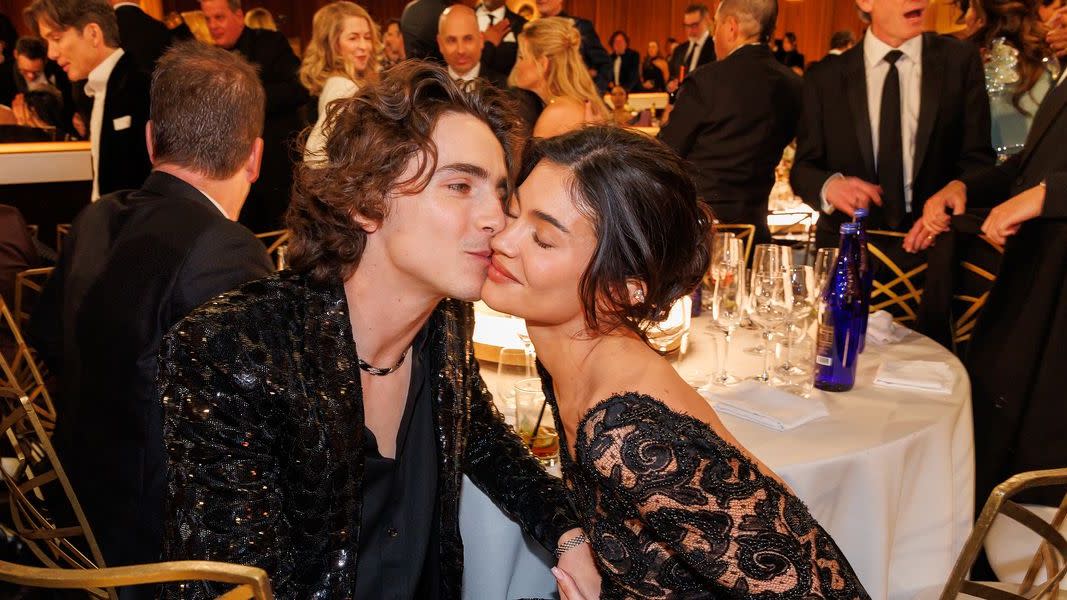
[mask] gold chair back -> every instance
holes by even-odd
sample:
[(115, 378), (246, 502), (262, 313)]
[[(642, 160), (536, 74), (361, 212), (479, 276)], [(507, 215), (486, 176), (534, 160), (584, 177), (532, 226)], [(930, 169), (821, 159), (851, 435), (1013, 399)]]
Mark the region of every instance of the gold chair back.
[(288, 230), (278, 230), (256, 234), (255, 235), (266, 247), (266, 251), (271, 257), (277, 269), (281, 270), (287, 267), (286, 258), (290, 233)]
[[(910, 266), (900, 266), (898, 257), (903, 254), (902, 243), (905, 233), (870, 229), (867, 233), (868, 243), (868, 251), (872, 262), (870, 266), (874, 273), (870, 305), (870, 312), (886, 310), (894, 315), (894, 319), (902, 324), (912, 323), (917, 320), (917, 311), (922, 295), (924, 282), (920, 281), (925, 275), (928, 265), (924, 262)], [(900, 253), (895, 250), (901, 248)]]
[(24, 270), (17, 274), (14, 295), (14, 310), (20, 326), (25, 326), (29, 321), (32, 311), (48, 280), (54, 271), (54, 267), (44, 267)]
[[(980, 311), (984, 306), (987, 300), (991, 289), (996, 280), (997, 276), (986, 268), (969, 260), (964, 260), (959, 264), (962, 269), (972, 274), (984, 283), (989, 282), (977, 295), (962, 293), (953, 294), (953, 298), (963, 312), (954, 318), (953, 327), (953, 343), (957, 348), (970, 340)], [(981, 235), (977, 237), (999, 255), (1003, 255), (1005, 247), (994, 242), (985, 235)]]
[[(17, 534), (43, 564), (55, 569), (95, 569), (105, 565), (88, 522), (48, 437), (29, 399), (8, 388), (0, 388), (0, 434), (6, 443), (0, 455), (4, 457), (0, 471), (9, 491), (9, 506), (12, 523)], [(116, 600), (115, 591), (93, 586), (86, 589), (95, 598)], [(47, 505), (46, 496), (64, 494), (67, 503), (57, 503), (53, 497)], [(57, 507), (61, 512), (70, 509), (70, 515), (53, 514)]]
[(21, 586), (54, 589), (109, 589), (133, 585), (169, 583), (187, 581), (209, 581), (232, 585), (229, 591), (219, 596), (217, 600), (272, 600), (274, 596), (266, 572), (258, 568), (235, 564), (205, 561), (180, 561), (130, 566), (82, 570), (32, 567), (0, 561), (0, 580)]
[(716, 223), (714, 227), (716, 232), (733, 232), (736, 238), (742, 240), (744, 247), (744, 258), (747, 265), (751, 257), (756, 227), (751, 224), (728, 224)]
[(63, 243), (71, 232), (72, 224), (68, 223), (61, 223), (56, 225), (56, 235), (55, 242), (57, 253), (62, 254)]
[(0, 378), (0, 389), (10, 389), (20, 395), (25, 395), (33, 406), (46, 432), (50, 435), (55, 426), (56, 414), (54, 404), (46, 384), (44, 375), (46, 371), (24, 339), (17, 320), (0, 297)]
[[(954, 600), (961, 594), (992, 600), (1040, 600), (1057, 598), (1061, 581), (1067, 576), (1067, 539), (1058, 531), (1067, 513), (1067, 495), (1062, 501), (1050, 524), (1010, 498), (1025, 490), (1043, 487), (1067, 485), (1067, 468), (1023, 473), (1016, 475), (996, 487), (990, 495), (941, 593), (940, 600)], [(1023, 581), (1015, 593), (966, 579), (996, 517), (1002, 514), (1018, 522), (1043, 538)], [(1041, 585), (1035, 585), (1036, 577), (1043, 567), (1047, 578)]]

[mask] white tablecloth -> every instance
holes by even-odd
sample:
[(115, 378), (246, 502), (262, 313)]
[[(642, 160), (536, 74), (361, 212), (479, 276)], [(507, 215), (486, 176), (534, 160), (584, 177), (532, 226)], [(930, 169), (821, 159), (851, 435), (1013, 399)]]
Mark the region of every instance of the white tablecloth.
[[(915, 591), (944, 582), (969, 532), (973, 516), (974, 463), (969, 381), (961, 364), (951, 353), (925, 337), (914, 333), (898, 344), (886, 346), (869, 345), (861, 357), (856, 387), (848, 393), (815, 392), (827, 405), (831, 416), (786, 432), (776, 432), (723, 414), (722, 420), (739, 441), (782, 476), (841, 547), (873, 599), (909, 600)], [(471, 599), (555, 597), (548, 555), (528, 539), (468, 480), (464, 483), (460, 522), (465, 548), (464, 597)], [(952, 395), (878, 388), (872, 385), (878, 365), (885, 360), (928, 360), (948, 363), (957, 377)], [(707, 318), (694, 319), (689, 352), (679, 365), (682, 371), (715, 370), (714, 338), (706, 330)], [(754, 333), (741, 331), (735, 338), (729, 367), (734, 374), (749, 375), (757, 372), (763, 360), (741, 350), (758, 342)], [(490, 389), (495, 390), (495, 365), (481, 369)]]

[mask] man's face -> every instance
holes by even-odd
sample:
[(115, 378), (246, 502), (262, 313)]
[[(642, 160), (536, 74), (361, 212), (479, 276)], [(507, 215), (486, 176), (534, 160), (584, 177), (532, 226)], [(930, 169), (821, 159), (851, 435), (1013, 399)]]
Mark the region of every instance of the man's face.
[(487, 0), (482, 3), (488, 11), (494, 11), (496, 10), (505, 4), (505, 0)]
[(403, 37), (398, 23), (391, 23), (385, 31), (383, 38), (384, 45), (387, 55), (394, 59), (398, 59), (403, 57)]
[(930, 0), (855, 0), (858, 7), (871, 15), (871, 25), (873, 33), (890, 46), (896, 47), (905, 42), (921, 34), (924, 27), (924, 16)]
[[(476, 300), (480, 295), (490, 262), (490, 239), (505, 225), (502, 204), (506, 193), (507, 173), (503, 148), (488, 126), (480, 120), (467, 114), (447, 113), (440, 117), (431, 137), (437, 148), (437, 164), (427, 186), (417, 193), (396, 192), (388, 201), (388, 211), (379, 228), (368, 236), (368, 250), (374, 258), (388, 263), (400, 274), (407, 292), (436, 298), (449, 297), (464, 300)], [(413, 158), (400, 182), (414, 174), (418, 160)]]
[(479, 63), (484, 43), (484, 38), (479, 30), (477, 20), (473, 12), (466, 9), (455, 9), (442, 19), (438, 34), (438, 43), (440, 51), (446, 63), (458, 74), (463, 75), (467, 73)]
[(37, 89), (48, 84), (44, 75), (45, 59), (33, 59), (18, 53), (15, 54), (16, 67), (31, 91)]
[(542, 17), (546, 17), (557, 16), (562, 11), (563, 5), (563, 0), (536, 0), (537, 7), (539, 12)]
[(100, 55), (95, 46), (102, 42), (102, 33), (96, 24), (90, 23), (80, 32), (75, 26), (62, 30), (43, 20), (38, 20), (38, 30), (42, 38), (48, 43), (48, 57), (58, 63), (71, 81), (79, 81), (87, 79), (88, 75), (101, 61)]
[(687, 38), (692, 41), (697, 41), (708, 29), (707, 19), (698, 12), (685, 13), (683, 17), (683, 25)]
[(201, 0), (200, 4), (209, 28), (210, 33), (216, 45), (226, 49), (233, 48), (244, 29), (244, 14), (242, 10), (233, 11), (226, 0)]

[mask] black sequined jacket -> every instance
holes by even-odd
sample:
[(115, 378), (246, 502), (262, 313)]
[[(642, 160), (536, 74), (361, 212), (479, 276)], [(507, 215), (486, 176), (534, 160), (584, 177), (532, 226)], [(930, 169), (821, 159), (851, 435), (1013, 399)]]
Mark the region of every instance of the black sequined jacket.
[[(351, 598), (354, 590), (361, 509), (361, 483), (364, 468), (362, 396), (347, 304), (341, 283), (319, 287), (300, 274), (286, 272), (247, 284), (207, 303), (176, 326), (165, 339), (160, 356), (160, 385), (165, 414), (164, 438), (170, 458), (164, 546), (164, 560), (193, 559), (221, 560), (265, 568), (279, 598)], [(438, 491), (440, 586), (443, 598), (460, 598), (463, 554), (458, 523), (458, 502), (464, 473), (546, 548), (553, 549), (560, 534), (577, 525), (560, 483), (544, 472), (495, 410), (472, 353), (473, 310), (470, 304), (445, 299), (431, 316), (429, 333), (432, 350), (431, 375), (439, 466)], [(164, 598), (213, 597), (219, 590), (201, 582), (166, 588)]]

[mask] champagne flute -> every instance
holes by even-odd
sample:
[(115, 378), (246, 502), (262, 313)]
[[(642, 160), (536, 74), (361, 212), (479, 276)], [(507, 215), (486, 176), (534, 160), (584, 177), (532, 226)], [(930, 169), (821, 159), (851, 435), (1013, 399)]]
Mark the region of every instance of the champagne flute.
[[(755, 249), (754, 257), (748, 289), (750, 293), (754, 288), (754, 279), (757, 273), (766, 273), (779, 272), (792, 262), (789, 248), (772, 243), (770, 244), (758, 244)], [(744, 349), (747, 354), (758, 356), (762, 356), (765, 350), (764, 345), (758, 345)], [(758, 324), (752, 323), (750, 313), (746, 310), (745, 316), (753, 327), (746, 327), (743, 323), (742, 327), (752, 329), (761, 329)]]
[(710, 311), (712, 308), (712, 297), (714, 285), (715, 272), (713, 266), (722, 262), (724, 250), (729, 252), (733, 245), (731, 240), (739, 241), (734, 233), (730, 232), (721, 232), (714, 235), (712, 246), (712, 253), (709, 270), (706, 274), (702, 283), (701, 308), (705, 311)]
[(787, 278), (786, 282), (787, 302), (789, 309), (785, 325), (785, 358), (783, 363), (777, 367), (777, 372), (785, 374), (796, 374), (803, 368), (793, 363), (792, 352), (794, 342), (802, 340), (813, 318), (816, 304), (816, 288), (814, 272), (812, 267), (803, 265), (791, 267), (786, 273)]
[(764, 364), (762, 373), (751, 379), (765, 383), (771, 380), (770, 374), (772, 351), (770, 344), (773, 337), (774, 330), (785, 322), (789, 313), (788, 297), (792, 295), (787, 290), (785, 273), (778, 269), (755, 272), (752, 281), (752, 287), (749, 297), (749, 312), (751, 319), (761, 328), (764, 345)]
[(719, 362), (719, 372), (712, 380), (715, 384), (724, 386), (736, 384), (739, 380), (728, 372), (727, 367), (733, 332), (740, 326), (746, 302), (745, 288), (746, 280), (742, 241), (735, 238), (724, 242), (724, 249), (717, 262), (712, 264), (712, 269), (714, 285), (710, 294), (712, 303), (711, 312), (713, 321), (724, 333), (725, 346), (722, 358)]

